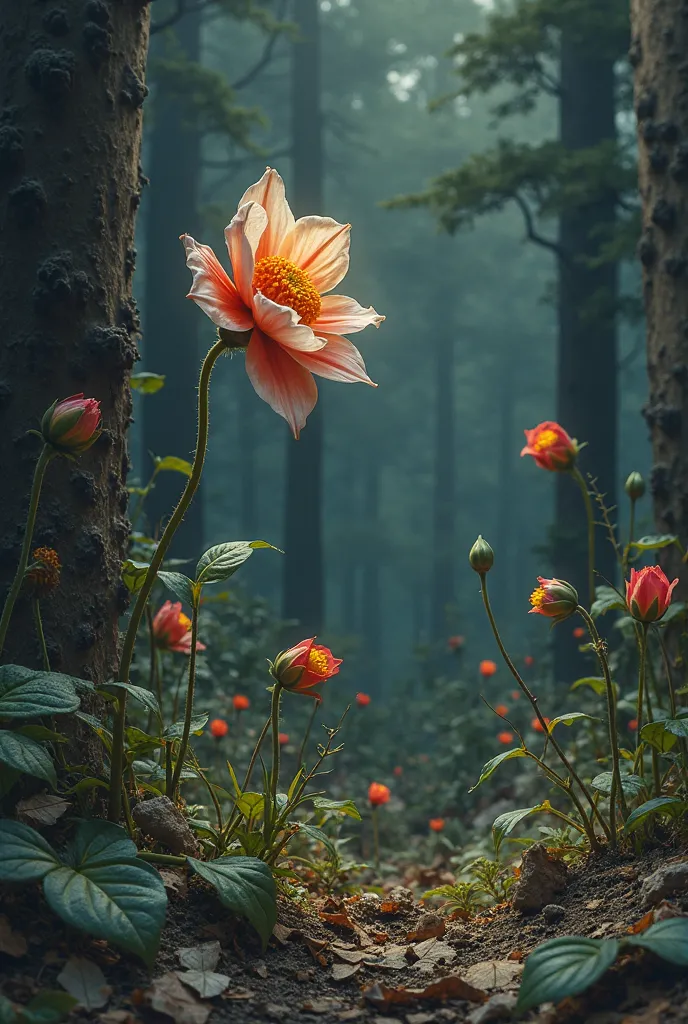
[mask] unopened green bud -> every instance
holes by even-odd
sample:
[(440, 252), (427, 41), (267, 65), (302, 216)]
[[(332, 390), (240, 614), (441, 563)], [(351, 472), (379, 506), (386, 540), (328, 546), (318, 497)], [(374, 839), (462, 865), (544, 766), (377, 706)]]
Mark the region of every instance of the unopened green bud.
[(472, 547), (469, 554), (469, 561), (472, 568), (479, 574), (485, 574), (492, 568), (494, 561), (494, 553), (488, 542), (480, 534)]
[(633, 471), (628, 477), (625, 483), (625, 491), (631, 501), (636, 501), (644, 496), (646, 488), (645, 481), (640, 473)]

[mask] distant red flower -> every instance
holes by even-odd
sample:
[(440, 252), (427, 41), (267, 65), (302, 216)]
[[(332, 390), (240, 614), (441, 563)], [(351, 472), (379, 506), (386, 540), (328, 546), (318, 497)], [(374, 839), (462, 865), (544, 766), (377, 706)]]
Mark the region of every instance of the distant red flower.
[(26, 574), (25, 581), (37, 597), (44, 597), (48, 595), (58, 587), (60, 582), (61, 565), (57, 551), (48, 547), (37, 547), (32, 553), (33, 568)]
[(498, 733), (497, 738), (500, 743), (506, 745), (512, 742), (514, 738), (514, 733), (507, 731), (503, 731)]
[(397, 777), (401, 777), (403, 774), (404, 768), (400, 765), (396, 765), (393, 770), (393, 774)]
[(358, 692), (356, 695), (356, 702), (358, 706), (363, 707), (368, 706), (371, 702), (371, 698), (367, 693)]
[(572, 634), (574, 638), (578, 640), (584, 638), (586, 634), (585, 628), (581, 626), (573, 628)]
[(521, 452), (521, 456), (531, 455), (539, 467), (551, 471), (566, 471), (572, 467), (576, 459), (579, 449), (578, 445), (558, 423), (551, 421), (544, 421), (531, 430), (524, 430), (527, 443)]
[(631, 731), (637, 731), (638, 725), (638, 721), (636, 718), (632, 719), (628, 722), (628, 729)]
[(509, 709), (507, 705), (501, 703), (496, 705), (494, 709), (496, 714), (503, 716), (507, 715)]
[(434, 832), (438, 833), (444, 830), (446, 824), (445, 819), (440, 817), (441, 818), (434, 818), (430, 819), (428, 823), (430, 829)]
[(447, 645), (450, 650), (455, 651), (459, 649), (464, 646), (465, 640), (464, 636), (460, 635), (452, 635), (447, 640)]
[[(536, 717), (531, 720), (531, 725), (534, 731), (541, 733), (545, 731), (539, 719)], [(550, 719), (546, 717), (543, 719), (548, 726), (550, 722)]]
[(209, 729), (212, 736), (217, 739), (222, 738), (227, 735), (229, 728), (228, 723), (223, 719), (216, 718), (210, 721)]
[(520, 699), (521, 695), (520, 691), (518, 690), (514, 690), (509, 693), (511, 694), (510, 695), (512, 700), (516, 700)]
[(280, 745), (284, 746), (288, 743), (290, 738), (289, 734), (283, 732), (279, 732), (278, 737)]
[(534, 663), (535, 659), (532, 655), (526, 655), (523, 660), (526, 667), (532, 667)]
[(233, 695), (232, 701), (235, 711), (242, 711), (247, 710), (250, 706), (250, 701), (248, 697), (244, 695), (240, 694)]
[(368, 798), (371, 806), (376, 807), (387, 803), (390, 799), (391, 793), (389, 788), (386, 785), (376, 782), (370, 784), (368, 791)]
[(479, 665), (479, 672), (484, 678), (488, 678), (494, 675), (497, 671), (497, 666), (495, 662), (491, 660), (482, 660)]

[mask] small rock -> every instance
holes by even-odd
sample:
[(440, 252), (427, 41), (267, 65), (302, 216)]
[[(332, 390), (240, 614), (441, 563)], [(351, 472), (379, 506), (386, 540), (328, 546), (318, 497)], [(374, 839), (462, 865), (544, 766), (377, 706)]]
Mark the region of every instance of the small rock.
[(416, 900), (413, 891), (403, 886), (395, 886), (388, 894), (389, 899), (409, 908), (415, 906)]
[(538, 911), (548, 904), (552, 903), (554, 897), (565, 889), (568, 875), (568, 870), (565, 863), (550, 856), (543, 844), (537, 843), (527, 849), (523, 855), (520, 878), (513, 890), (513, 906), (515, 910), (523, 912)]
[(549, 904), (544, 907), (542, 911), (544, 919), (548, 924), (552, 924), (558, 921), (565, 916), (565, 908), (557, 904)]
[(644, 907), (650, 907), (655, 905), (673, 892), (685, 890), (688, 886), (688, 860), (677, 863), (664, 865), (642, 880), (641, 893), (641, 898)]
[(491, 997), (488, 1001), (471, 1012), (466, 1019), (472, 1024), (489, 1024), (489, 1022), (505, 1020), (511, 1018), (517, 1002), (517, 995), (510, 993), (498, 993)]
[(143, 832), (164, 845), (174, 854), (198, 855), (199, 849), (197, 841), (183, 815), (166, 795), (139, 802), (132, 810), (134, 819)]
[(271, 1020), (282, 1021), (289, 1016), (289, 1007), (283, 1004), (279, 1004), (268, 1002), (261, 1005), (260, 1009), (264, 1015)]

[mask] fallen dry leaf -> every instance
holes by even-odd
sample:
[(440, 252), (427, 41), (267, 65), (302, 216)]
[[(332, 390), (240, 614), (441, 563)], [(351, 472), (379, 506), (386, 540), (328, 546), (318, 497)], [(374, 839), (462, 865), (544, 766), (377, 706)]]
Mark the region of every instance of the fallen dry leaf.
[(222, 994), (228, 987), (231, 979), (226, 975), (209, 970), (189, 970), (181, 972), (176, 972), (178, 977), (183, 983), (191, 988), (203, 999), (213, 998)]
[(204, 1004), (183, 985), (175, 972), (169, 972), (154, 980), (147, 992), (147, 998), (151, 1008), (173, 1019), (176, 1024), (206, 1024), (213, 1007)]
[(328, 923), (343, 927), (349, 930), (355, 931), (357, 926), (351, 920), (346, 912), (342, 910), (341, 911), (331, 912), (320, 911), (319, 915), (320, 919)]
[(628, 933), (633, 934), (640, 934), (649, 928), (655, 922), (655, 914), (654, 910), (650, 910), (640, 919), (630, 926), (627, 930)]
[(0, 915), (0, 952), (1, 952), (16, 958), (24, 956), (27, 952), (28, 946), (26, 938), (19, 932), (13, 930), (8, 918), (4, 915)]
[(415, 930), (411, 931), (406, 935), (409, 942), (421, 942), (431, 938), (436, 938), (441, 937), (445, 934), (446, 928), (445, 919), (435, 914), (428, 913), (422, 915)]
[(595, 899), (590, 901), (585, 904), (586, 909), (593, 910), (598, 909), (602, 905), (603, 901), (602, 899)]
[(295, 933), (294, 929), (283, 925), (279, 923), (276, 923), (273, 929), (272, 935), (280, 945), (285, 945)]
[(361, 968), (361, 963), (334, 963), (331, 972), (331, 978), (335, 981), (343, 981), (355, 975)]
[(131, 1012), (124, 1010), (113, 1010), (102, 1013), (97, 1017), (99, 1024), (136, 1024), (138, 1019)]
[(188, 883), (185, 869), (167, 868), (162, 867), (157, 869), (164, 884), (165, 889), (180, 896), (185, 896), (188, 890)]
[(195, 946), (181, 948), (176, 951), (181, 966), (190, 970), (201, 971), (213, 971), (217, 965), (221, 954), (221, 947), (219, 941), (215, 940)]
[(357, 1019), (363, 1015), (363, 1010), (357, 1007), (352, 1007), (352, 1008), (342, 1011), (337, 1014), (337, 1019), (341, 1021), (347, 1021)]
[(324, 1014), (343, 1009), (341, 1001), (331, 997), (322, 997), (307, 1001), (302, 1006), (302, 1011), (318, 1014)]
[(363, 995), (366, 1000), (378, 1009), (385, 1010), (394, 1005), (406, 1005), (424, 1001), (445, 1001), (449, 999), (463, 999), (474, 1002), (481, 1003), (488, 999), (485, 992), (474, 988), (457, 975), (448, 975), (422, 989), (400, 987), (396, 988), (390, 987), (377, 983), (363, 990)]
[(226, 992), (222, 995), (224, 999), (235, 1000), (250, 1000), (254, 998), (255, 994), (251, 990), (244, 988), (239, 988), (230, 992)]
[(88, 958), (71, 956), (57, 977), (59, 984), (72, 996), (77, 1000), (79, 1005), (87, 1010), (100, 1009), (106, 1005), (112, 993), (112, 988), (107, 984), (105, 976), (99, 966)]
[[(389, 937), (388, 932), (377, 932), (372, 935), (372, 940), (374, 944), (383, 944), (388, 941)], [(363, 933), (369, 938), (370, 938), (367, 933)]]
[(518, 949), (513, 949), (508, 955), (506, 960), (511, 961), (521, 962), (525, 955), (523, 950)]
[(53, 794), (41, 794), (19, 801), (16, 806), (17, 817), (21, 820), (40, 825), (49, 826), (55, 824), (60, 817), (71, 807), (71, 803), (63, 798)]
[(337, 958), (349, 964), (358, 964), (368, 955), (365, 950), (355, 949), (351, 949), (351, 950), (333, 946), (332, 951)]
[(590, 937), (595, 939), (606, 937), (616, 924), (611, 921), (603, 921), (597, 929), (591, 933)]
[(665, 1012), (670, 1009), (670, 1004), (667, 1000), (661, 999), (656, 999), (648, 1007), (636, 1014), (629, 1015), (622, 1018), (620, 1024), (661, 1024), (662, 1019)]
[(452, 947), (436, 938), (431, 938), (407, 949), (406, 954), (407, 959), (412, 960), (412, 969), (422, 973), (433, 973), (439, 965), (451, 964), (458, 954)]
[(501, 988), (509, 984), (522, 973), (522, 965), (513, 961), (501, 961), (491, 960), (477, 963), (468, 968), (464, 975), (464, 979), (470, 984), (478, 988), (486, 989)]
[(400, 910), (400, 903), (395, 900), (383, 900), (379, 907), (379, 912), (383, 914), (397, 914)]

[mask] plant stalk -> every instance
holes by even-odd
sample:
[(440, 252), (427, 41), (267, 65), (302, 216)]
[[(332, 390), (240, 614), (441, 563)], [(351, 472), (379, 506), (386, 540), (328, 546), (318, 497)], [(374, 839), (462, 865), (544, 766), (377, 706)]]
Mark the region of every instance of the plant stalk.
[(634, 763), (634, 769), (640, 777), (644, 779), (644, 760), (642, 752), (643, 742), (640, 735), (643, 724), (644, 705), (646, 697), (645, 693), (646, 687), (646, 664), (648, 623), (641, 623), (637, 634), (639, 655), (638, 686), (636, 709), (637, 728), (636, 733), (636, 749)]
[(594, 574), (595, 564), (595, 525), (594, 512), (588, 487), (578, 467), (574, 463), (571, 474), (579, 486), (584, 501), (587, 523), (588, 557), (588, 580), (589, 602), (591, 607), (595, 600), (595, 578)]
[(51, 671), (50, 662), (47, 650), (40, 609), (39, 599), (35, 596), (32, 600), (32, 609), (35, 626), (39, 642), (41, 653), (43, 669), (46, 673)]
[(186, 697), (184, 722), (182, 735), (172, 778), (172, 790), (167, 792), (167, 796), (173, 800), (180, 781), (184, 763), (188, 748), (192, 722), (195, 691), (196, 665), (198, 631), (199, 609), (198, 601), (196, 598), (192, 610), (191, 637), (191, 646), (189, 658), (188, 684)]

